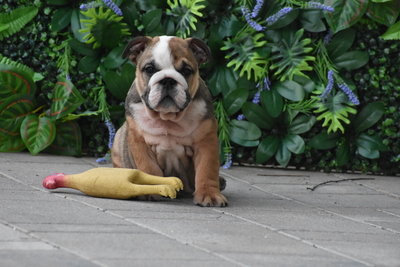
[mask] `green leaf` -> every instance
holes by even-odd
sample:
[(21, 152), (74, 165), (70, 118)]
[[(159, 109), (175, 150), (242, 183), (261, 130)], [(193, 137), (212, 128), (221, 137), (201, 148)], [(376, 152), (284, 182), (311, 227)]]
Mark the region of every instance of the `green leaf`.
[(139, 13), (136, 7), (136, 5), (134, 1), (125, 1), (119, 6), (123, 14), (124, 20), (124, 22), (126, 22), (129, 28), (132, 32), (135, 31), (137, 31), (137, 26), (135, 25), (135, 21), (139, 21), (140, 17)]
[(388, 1), (371, 1), (369, 4), (368, 9), (366, 13), (370, 18), (374, 20), (380, 24), (383, 24), (389, 27), (395, 23), (399, 13), (398, 11), (399, 9), (400, 2), (398, 1), (386, 0)]
[(360, 146), (357, 147), (357, 152), (362, 156), (366, 158), (372, 159), (376, 159), (380, 157), (380, 152), (377, 150), (370, 149)]
[(107, 71), (104, 77), (104, 80), (106, 84), (107, 88), (111, 93), (112, 95), (121, 101), (124, 101), (129, 90), (135, 77), (135, 67), (133, 66), (128, 62), (123, 65), (121, 73), (117, 73), (116, 71), (111, 70)]
[(76, 52), (85, 56), (94, 57), (99, 57), (100, 55), (100, 49), (93, 49), (91, 44), (86, 44), (79, 41), (79, 40), (75, 38), (68, 40), (68, 45)]
[(161, 9), (157, 9), (147, 12), (142, 18), (142, 22), (144, 26), (147, 33), (149, 33), (156, 29), (158, 25), (159, 25), (161, 21), (162, 11)]
[(275, 122), (273, 118), (267, 113), (265, 109), (258, 105), (251, 102), (245, 102), (242, 107), (242, 111), (247, 120), (253, 123), (259, 127), (263, 129), (272, 129), (273, 126)]
[(337, 58), (332, 58), (332, 62), (340, 69), (343, 68), (348, 71), (352, 70), (357, 69), (365, 65), (369, 60), (369, 56), (367, 52), (361, 51), (348, 51), (350, 52), (346, 52), (340, 56), (336, 57)]
[(334, 33), (336, 33), (347, 28), (349, 28), (358, 22), (361, 18), (367, 9), (369, 0), (330, 0), (325, 3), (335, 9), (333, 12), (325, 12), (325, 17), (327, 22)]
[(99, 57), (92, 57), (86, 56), (82, 58), (79, 63), (78, 66), (79, 71), (83, 72), (84, 73), (88, 73), (95, 72), (98, 67), (99, 67), (101, 60), (101, 58)]
[(342, 166), (348, 163), (350, 159), (350, 146), (348, 141), (346, 139), (338, 148), (336, 157), (336, 161), (338, 166)]
[(222, 93), (225, 98), (230, 92), (231, 92), (237, 89), (237, 85), (236, 83), (237, 79), (236, 74), (232, 69), (223, 65), (221, 66), (217, 66), (214, 71), (209, 80), (208, 83), (210, 90), (214, 96), (219, 95), (217, 94)]
[(237, 136), (231, 136), (230, 139), (232, 141), (235, 143), (244, 147), (254, 147), (259, 145), (259, 141), (257, 140), (248, 140), (236, 137)]
[(62, 7), (64, 8), (57, 9), (53, 14), (51, 23), (51, 27), (52, 31), (59, 31), (66, 27), (70, 24), (71, 20), (72, 12), (73, 12), (73, 8), (69, 7)]
[(329, 43), (327, 47), (327, 50), (330, 57), (332, 59), (340, 56), (349, 50), (353, 43), (356, 36), (356, 32), (353, 28), (348, 28), (334, 35), (332, 39)]
[(299, 154), (303, 153), (305, 150), (305, 143), (304, 141), (299, 135), (295, 134), (287, 134), (283, 139), (282, 141), (285, 146), (286, 146), (288, 150), (292, 152), (292, 153)]
[(281, 144), (281, 140), (278, 136), (272, 135), (269, 136), (262, 140), (257, 148), (256, 157), (256, 163), (259, 163), (258, 164), (267, 162), (272, 156), (274, 156), (278, 149)]
[(36, 91), (36, 86), (32, 78), (29, 74), (17, 67), (12, 65), (8, 65), (0, 64), (0, 104), (9, 97), (18, 94), (27, 94), (34, 95)]
[(127, 59), (123, 59), (122, 56), (122, 54), (125, 48), (124, 46), (117, 46), (119, 47), (115, 47), (107, 56), (104, 61), (104, 63), (105, 67), (109, 69), (113, 69), (118, 67), (122, 65)]
[(283, 99), (281, 95), (275, 89), (271, 88), (271, 90), (265, 90), (260, 93), (260, 97), (262, 105), (265, 107), (269, 115), (274, 118), (278, 117), (281, 113), (283, 109)]
[(400, 21), (390, 27), (381, 37), (382, 39), (387, 40), (400, 40)]
[(296, 82), (288, 80), (281, 82), (277, 82), (273, 85), (271, 89), (276, 89), (278, 93), (287, 99), (294, 101), (300, 101), (304, 99), (305, 93), (301, 85)]
[(358, 114), (353, 125), (355, 131), (358, 133), (362, 132), (366, 130), (372, 126), (377, 122), (378, 122), (384, 113), (385, 109), (384, 103), (380, 102), (374, 102), (367, 104)]
[(231, 123), (232, 125), (228, 128), (230, 138), (231, 137), (236, 137), (240, 139), (247, 140), (256, 140), (260, 138), (261, 136), (261, 130), (254, 124), (250, 122), (246, 121), (232, 120)]
[(0, 133), (0, 152), (19, 152), (25, 149), (26, 148), (25, 144), (22, 140), (20, 134), (16, 136), (2, 136)]
[(86, 35), (86, 33), (83, 33), (79, 31), (87, 28), (84, 23), (81, 22), (81, 20), (89, 19), (89, 18), (82, 14), (79, 10), (80, 9), (75, 9), (72, 11), (71, 20), (71, 29), (76, 39), (83, 43), (87, 40), (84, 38)]
[(59, 77), (58, 81), (55, 86), (53, 90), (52, 98), (52, 102), (49, 115), (51, 119), (55, 120), (66, 116), (76, 110), (79, 106), (85, 102), (85, 100), (81, 95), (75, 86), (69, 80)]
[(246, 101), (248, 97), (248, 90), (244, 89), (238, 89), (228, 94), (227, 97), (222, 100), (223, 106), (228, 116), (230, 116), (234, 114), (241, 109), (242, 106)]
[(329, 134), (325, 132), (323, 132), (315, 136), (309, 141), (308, 145), (311, 147), (322, 150), (327, 149), (331, 149), (335, 147), (336, 147), (337, 142), (340, 140), (340, 135), (335, 133), (331, 133)]
[(66, 121), (64, 122), (57, 122), (56, 127), (56, 136), (53, 142), (43, 152), (59, 155), (70, 156), (80, 156), (82, 153), (82, 137), (80, 128), (78, 123), (74, 121)]
[(56, 133), (55, 125), (49, 118), (45, 117), (40, 118), (36, 115), (28, 115), (24, 120), (21, 125), (21, 136), (23, 141), (28, 149), (32, 155), (35, 155), (50, 145), (53, 141), (55, 137), (55, 131)]
[(310, 32), (322, 32), (326, 30), (326, 27), (324, 23), (321, 18), (322, 12), (319, 10), (302, 10), (300, 14), (300, 21), (304, 29)]
[(383, 141), (381, 137), (380, 137), (376, 134), (371, 136), (366, 134), (367, 133), (360, 133), (355, 140), (356, 145), (360, 147), (360, 146), (366, 149), (374, 150), (387, 151), (387, 147), (383, 144)]
[(276, 159), (278, 163), (284, 167), (286, 167), (287, 166), (289, 162), (291, 157), (291, 153), (284, 143), (282, 142), (279, 147), (275, 155), (275, 159)]
[(316, 118), (313, 116), (306, 115), (302, 115), (296, 117), (291, 124), (289, 124), (287, 129), (289, 134), (301, 134), (306, 132), (310, 130), (315, 123), (316, 122)]
[(0, 135), (4, 137), (11, 138), (20, 135), (20, 126), (26, 115), (30, 114), (34, 109), (36, 105), (36, 101), (34, 96), (26, 94), (18, 94), (10, 97), (5, 100), (0, 106)]
[(35, 6), (27, 6), (15, 9), (6, 13), (0, 13), (0, 25), (6, 25), (9, 27), (3, 27), (3, 29), (0, 33), (0, 41), (7, 37), (11, 36), (19, 31), (29, 22), (35, 17), (38, 12), (38, 8)]

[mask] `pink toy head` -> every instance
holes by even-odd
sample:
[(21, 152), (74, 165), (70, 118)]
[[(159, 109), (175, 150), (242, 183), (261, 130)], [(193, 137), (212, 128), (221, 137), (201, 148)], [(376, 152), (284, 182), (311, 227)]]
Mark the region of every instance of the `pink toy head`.
[(63, 182), (65, 174), (63, 173), (54, 173), (54, 174), (47, 176), (43, 181), (43, 186), (48, 189), (55, 189), (61, 187), (62, 187)]

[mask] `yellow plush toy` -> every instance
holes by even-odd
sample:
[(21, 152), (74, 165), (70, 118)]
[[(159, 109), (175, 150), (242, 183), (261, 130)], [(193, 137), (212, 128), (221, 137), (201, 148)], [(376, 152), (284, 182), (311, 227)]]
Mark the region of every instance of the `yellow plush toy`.
[(183, 185), (180, 179), (175, 177), (162, 177), (150, 175), (136, 169), (114, 168), (95, 168), (79, 174), (66, 175), (62, 173), (57, 173), (47, 176), (43, 182), (43, 186), (48, 189), (65, 188), (71, 188), (76, 189), (90, 196), (106, 198), (127, 199), (143, 195), (161, 195), (166, 197), (175, 198), (178, 191), (183, 189)]

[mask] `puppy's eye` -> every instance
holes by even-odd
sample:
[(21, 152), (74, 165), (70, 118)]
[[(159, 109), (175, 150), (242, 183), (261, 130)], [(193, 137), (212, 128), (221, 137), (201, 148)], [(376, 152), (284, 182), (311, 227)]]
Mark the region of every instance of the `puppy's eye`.
[(188, 76), (192, 74), (194, 72), (192, 70), (188, 68), (184, 68), (181, 72), (184, 76)]
[(154, 74), (156, 71), (155, 67), (151, 66), (147, 66), (146, 68), (145, 66), (145, 72), (148, 74)]

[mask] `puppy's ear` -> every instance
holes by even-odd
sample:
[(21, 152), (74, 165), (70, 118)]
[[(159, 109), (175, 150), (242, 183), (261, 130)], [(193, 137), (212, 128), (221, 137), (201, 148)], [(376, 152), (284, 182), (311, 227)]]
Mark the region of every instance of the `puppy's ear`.
[(211, 59), (211, 51), (209, 47), (200, 39), (196, 38), (187, 38), (186, 40), (196, 59), (199, 65), (199, 66), (204, 63), (205, 63)]
[(123, 52), (122, 57), (124, 59), (127, 57), (134, 63), (136, 64), (138, 59), (143, 51), (144, 51), (151, 39), (150, 37), (140, 36), (141, 37), (137, 37), (130, 41)]

